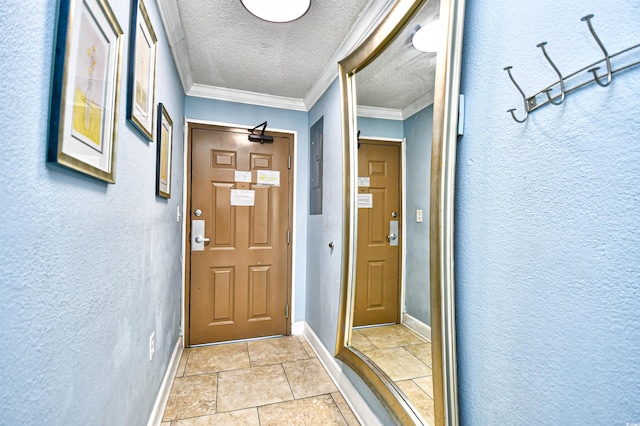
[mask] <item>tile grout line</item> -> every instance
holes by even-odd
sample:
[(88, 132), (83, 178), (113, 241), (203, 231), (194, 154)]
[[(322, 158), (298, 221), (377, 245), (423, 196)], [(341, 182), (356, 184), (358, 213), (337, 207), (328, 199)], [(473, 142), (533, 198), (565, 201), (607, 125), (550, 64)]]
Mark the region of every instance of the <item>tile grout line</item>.
[(291, 380), (289, 378), (286, 370), (284, 367), (284, 362), (282, 363), (280, 363), (282, 369), (286, 380), (292, 395), (294, 401), (297, 400), (291, 384)]
[(219, 373), (215, 373), (217, 374), (216, 379), (216, 390), (215, 388), (216, 394), (216, 400), (214, 414), (218, 414), (218, 410), (219, 396), (220, 398), (219, 391), (219, 387), (220, 375)]
[[(334, 404), (337, 408), (346, 425), (348, 426), (349, 424), (342, 410), (335, 399), (333, 395), (331, 393), (329, 394)], [(339, 389), (338, 392), (339, 394)]]

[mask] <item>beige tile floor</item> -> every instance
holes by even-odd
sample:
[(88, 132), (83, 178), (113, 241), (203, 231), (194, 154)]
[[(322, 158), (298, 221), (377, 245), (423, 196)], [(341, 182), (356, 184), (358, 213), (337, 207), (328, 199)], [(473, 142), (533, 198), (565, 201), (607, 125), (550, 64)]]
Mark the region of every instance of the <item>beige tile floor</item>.
[(162, 426), (249, 425), (314, 425), (359, 425), (358, 421), (315, 355), (305, 338), (300, 335), (185, 349), (183, 353), (164, 414)]
[(386, 373), (422, 416), (430, 425), (434, 425), (434, 410), (432, 372), (431, 343), (401, 324), (364, 328), (353, 330), (351, 344), (366, 355)]

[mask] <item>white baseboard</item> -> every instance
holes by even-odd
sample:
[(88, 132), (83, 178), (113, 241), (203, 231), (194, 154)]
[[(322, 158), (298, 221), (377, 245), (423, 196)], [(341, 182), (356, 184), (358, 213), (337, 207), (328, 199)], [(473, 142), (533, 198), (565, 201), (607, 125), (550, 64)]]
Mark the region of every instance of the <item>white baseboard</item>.
[(183, 351), (182, 336), (180, 336), (176, 344), (170, 361), (166, 371), (160, 388), (152, 411), (148, 422), (148, 426), (159, 426), (161, 423), (163, 414), (168, 401), (174, 377), (178, 368), (180, 359)]
[(332, 355), (327, 350), (313, 331), (306, 322), (302, 322), (303, 326), (303, 333), (322, 364), (347, 402), (360, 424), (370, 426), (382, 426), (380, 421), (367, 404), (346, 376)]
[(293, 322), (291, 325), (291, 334), (294, 335), (298, 336), (300, 335), (304, 335), (305, 326), (305, 322), (303, 321), (299, 321), (297, 322)]
[(404, 313), (403, 315), (403, 319), (402, 323), (406, 326), (414, 331), (418, 334), (426, 339), (431, 343), (431, 327), (423, 322), (408, 314)]

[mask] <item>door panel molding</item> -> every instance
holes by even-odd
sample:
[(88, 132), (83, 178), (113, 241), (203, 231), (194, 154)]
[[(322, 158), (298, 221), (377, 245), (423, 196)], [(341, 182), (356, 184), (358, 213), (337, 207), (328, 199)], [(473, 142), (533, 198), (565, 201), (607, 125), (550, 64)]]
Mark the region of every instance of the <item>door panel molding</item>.
[[(191, 120), (187, 119), (185, 123), (187, 129), (185, 133), (186, 145), (185, 155), (186, 159), (186, 197), (184, 205), (185, 235), (184, 241), (185, 247), (184, 295), (183, 316), (185, 346), (193, 346), (190, 334), (191, 281), (191, 242), (189, 236), (191, 231), (192, 207), (193, 134), (199, 130), (239, 131), (248, 133), (249, 127)], [(288, 173), (288, 206), (287, 211), (272, 212), (268, 217), (259, 212), (247, 213), (241, 221), (261, 222), (274, 220), (274, 217), (286, 217), (286, 230), (294, 230), (294, 218), (295, 152), (296, 132), (284, 131), (268, 131), (272, 136), (289, 139), (289, 155), (294, 161)], [(236, 315), (245, 315), (253, 321), (266, 321), (275, 313), (265, 312), (264, 308), (258, 309), (263, 302), (258, 301), (272, 291), (271, 278), (267, 278), (260, 291), (251, 296), (256, 297), (251, 306), (245, 304), (242, 312), (235, 312)], [(234, 232), (213, 235), (205, 250), (214, 250), (225, 256), (235, 250)], [(284, 271), (287, 280), (286, 287), (285, 304), (293, 307), (293, 294), (292, 279), (294, 267), (293, 262), (293, 244), (287, 244), (286, 253), (287, 265)], [(257, 170), (270, 169), (273, 165), (273, 155), (256, 152), (250, 152), (250, 162), (253, 181), (256, 182)], [(237, 165), (238, 159), (234, 151), (217, 149), (211, 156), (211, 164), (222, 169)], [(240, 224), (234, 224), (233, 206), (224, 211), (211, 205), (211, 217), (205, 219), (230, 224), (223, 229), (228, 229)], [(273, 205), (269, 187), (250, 187), (248, 182), (243, 189), (254, 189), (262, 194), (256, 194), (256, 208), (264, 210)], [(259, 233), (251, 236), (253, 240), (251, 250), (263, 250), (271, 247), (276, 236), (269, 233)], [(229, 186), (224, 185), (216, 189), (229, 193), (234, 180), (233, 171), (230, 171)], [(291, 314), (286, 320), (285, 334), (291, 334)], [(218, 312), (216, 321), (230, 323), (232, 319), (222, 319), (222, 312)], [(263, 270), (266, 264), (256, 265)], [(264, 202), (263, 207), (257, 204)], [(250, 275), (246, 269), (244, 274)], [(287, 175), (281, 177), (287, 180)]]
[[(358, 251), (355, 257), (356, 267), (356, 277), (353, 326), (365, 326), (397, 322), (401, 321), (403, 282), (403, 245), (393, 246), (388, 239), (391, 220), (397, 219), (404, 223), (403, 211), (404, 207), (403, 184), (404, 165), (402, 141), (396, 140), (372, 139), (361, 137), (358, 146), (359, 176), (369, 178), (369, 186), (358, 187), (358, 194), (369, 194), (373, 201), (373, 208), (359, 208), (358, 224)], [(400, 235), (402, 242), (405, 236)], [(394, 217), (391, 212), (397, 212)], [(381, 210), (378, 206), (384, 206)]]

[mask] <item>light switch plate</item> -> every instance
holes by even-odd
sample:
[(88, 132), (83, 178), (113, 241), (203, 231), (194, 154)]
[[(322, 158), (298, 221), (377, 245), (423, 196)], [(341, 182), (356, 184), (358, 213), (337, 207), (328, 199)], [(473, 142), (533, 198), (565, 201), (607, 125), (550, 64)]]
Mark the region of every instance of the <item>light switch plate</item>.
[(416, 210), (416, 222), (418, 223), (422, 223), (423, 219), (423, 213), (421, 209), (417, 209), (419, 210)]

